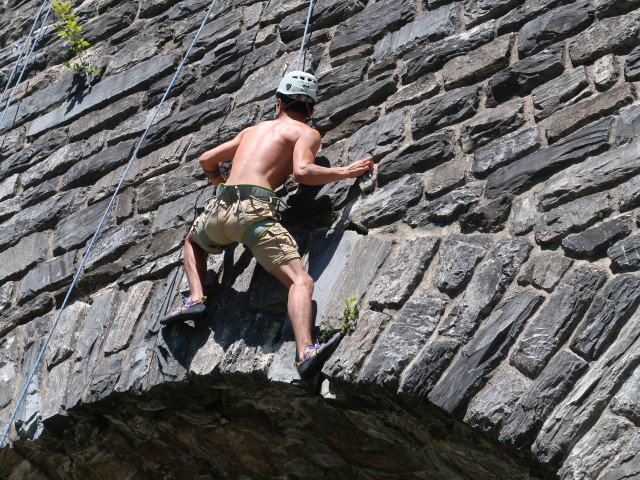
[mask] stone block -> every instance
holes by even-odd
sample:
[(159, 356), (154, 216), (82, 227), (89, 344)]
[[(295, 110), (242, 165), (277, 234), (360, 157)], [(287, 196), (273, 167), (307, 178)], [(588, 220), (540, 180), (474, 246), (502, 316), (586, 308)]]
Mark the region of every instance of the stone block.
[(0, 231), (0, 245), (4, 248), (8, 247), (16, 243), (22, 238), (34, 232), (45, 230), (52, 227), (58, 219), (76, 210), (81, 205), (83, 200), (81, 192), (75, 190), (70, 192), (52, 197), (40, 204), (20, 211), (8, 220), (3, 223), (3, 227)]
[(471, 27), (481, 22), (491, 18), (496, 18), (507, 12), (516, 6), (520, 2), (517, 0), (464, 0), (464, 22), (467, 27)]
[(570, 454), (558, 472), (559, 478), (568, 479), (599, 475), (610, 463), (611, 459), (621, 452), (627, 443), (637, 432), (633, 423), (613, 415), (604, 415), (573, 448)]
[(444, 337), (438, 337), (426, 346), (405, 372), (399, 388), (399, 393), (426, 400), (429, 393), (432, 389), (455, 355), (459, 347), (459, 342), (453, 339)]
[(632, 81), (640, 79), (640, 47), (637, 47), (629, 53), (625, 62), (624, 66), (624, 70), (625, 80)]
[(315, 109), (314, 117), (317, 118), (317, 125), (321, 132), (330, 130), (343, 120), (372, 106), (376, 107), (392, 94), (396, 89), (396, 81), (392, 72), (387, 72), (348, 89), (342, 93), (318, 104)]
[(338, 328), (344, 308), (344, 301), (355, 295), (359, 300), (363, 297), (370, 287), (379, 268), (388, 256), (392, 246), (391, 242), (379, 238), (372, 235), (362, 236), (350, 231), (343, 232), (330, 232), (325, 236), (316, 235), (312, 237), (308, 260), (308, 273), (314, 279), (315, 285), (312, 299), (315, 303), (316, 311), (316, 325), (325, 324)]
[(478, 87), (472, 86), (457, 89), (436, 97), (417, 109), (412, 120), (412, 132), (414, 138), (419, 138), (434, 131), (452, 124), (457, 123), (470, 117), (476, 113), (479, 103), (479, 91)]
[(49, 248), (49, 234), (37, 232), (22, 239), (16, 246), (0, 252), (0, 265), (2, 265), (2, 269), (0, 269), (0, 281), (5, 281), (15, 277), (36, 264), (47, 259), (47, 255)]
[(634, 317), (625, 328), (625, 334), (618, 337), (602, 357), (592, 364), (587, 372), (576, 384), (569, 394), (552, 412), (545, 422), (532, 448), (533, 453), (541, 460), (552, 465), (558, 465), (569, 453), (588, 428), (594, 425), (612, 399), (636, 368), (640, 359), (640, 348), (638, 339), (640, 335), (640, 317)]
[[(47, 368), (50, 371), (57, 365), (65, 361), (75, 353), (75, 349), (79, 328), (87, 313), (90, 307), (87, 303), (80, 301), (76, 301), (66, 307), (60, 315), (56, 328), (54, 331), (44, 356)], [(51, 327), (53, 324), (53, 317), (51, 320)]]
[(212, 195), (207, 195), (200, 190), (198, 190), (188, 195), (186, 195), (172, 202), (166, 203), (160, 206), (151, 227), (151, 231), (154, 235), (165, 230), (185, 225), (194, 221), (201, 208), (204, 207), (204, 203), (210, 199)]
[(587, 75), (586, 67), (582, 66), (569, 71), (537, 88), (532, 90), (532, 94), (534, 109), (534, 113), (536, 120), (541, 120), (548, 117), (555, 112), (559, 110), (575, 104), (584, 99), (590, 96), (592, 92)]
[(83, 32), (83, 36), (89, 43), (94, 44), (128, 27), (133, 21), (137, 14), (137, 5), (124, 2), (118, 6), (102, 14), (93, 20), (84, 25)]
[(619, 194), (620, 208), (624, 210), (636, 207), (640, 202), (640, 174), (623, 183), (619, 188)]
[(509, 133), (498, 138), (479, 148), (475, 151), (473, 163), (471, 169), (472, 173), (479, 175), (484, 175), (493, 171), (497, 168), (505, 165), (537, 149), (540, 145), (538, 137), (538, 130), (535, 126), (525, 130)]
[(552, 46), (530, 57), (520, 60), (493, 76), (489, 81), (487, 89), (489, 96), (487, 105), (492, 106), (497, 102), (503, 102), (517, 95), (524, 96), (536, 87), (545, 83), (561, 74), (564, 70), (561, 47)]
[(588, 362), (568, 351), (561, 351), (554, 357), (517, 402), (512, 413), (506, 420), (500, 432), (500, 440), (522, 449), (529, 448), (534, 441), (542, 425), (553, 409), (566, 397), (578, 380), (588, 369)]
[(449, 161), (435, 167), (428, 172), (426, 176), (425, 187), (425, 195), (431, 198), (440, 195), (453, 188), (461, 186), (465, 183), (468, 161), (467, 155), (460, 155)]
[(376, 190), (373, 194), (360, 199), (354, 204), (349, 216), (349, 221), (361, 229), (367, 229), (385, 225), (401, 218), (410, 206), (414, 205), (420, 201), (423, 187), (418, 175), (408, 175)]
[(302, 10), (305, 8), (305, 2), (298, 0), (286, 0), (282, 2), (268, 2), (263, 10), (261, 20), (261, 24), (267, 24), (276, 22), (284, 18), (292, 12)]
[(612, 267), (621, 270), (634, 270), (640, 268), (640, 235), (634, 235), (616, 243), (607, 250), (607, 254), (611, 260), (612, 264)]
[[(154, 106), (148, 110), (142, 111), (122, 121), (110, 132), (106, 143), (111, 146), (136, 137), (138, 140), (156, 111), (158, 106)], [(170, 116), (177, 101), (177, 98), (169, 98), (162, 105), (156, 117), (155, 122), (159, 122)]]
[(414, 82), (406, 87), (401, 89), (389, 98), (386, 109), (389, 112), (402, 107), (410, 105), (414, 105), (422, 102), (422, 101), (435, 95), (439, 92), (440, 86), (434, 74), (428, 74), (419, 81)]
[(389, 308), (399, 308), (409, 298), (422, 279), (423, 275), (436, 252), (439, 244), (439, 239), (435, 237), (418, 237), (405, 240), (402, 245), (389, 264), (383, 270), (373, 288), (373, 292), (369, 301), (371, 306), (378, 309)]
[(431, 225), (452, 222), (478, 202), (482, 194), (482, 188), (479, 186), (463, 186), (445, 194), (438, 198), (430, 201), (409, 211), (405, 217), (405, 221), (412, 227), (423, 227)]
[(154, 58), (138, 64), (126, 71), (106, 78), (97, 84), (92, 86), (89, 92), (82, 92), (72, 97), (59, 107), (52, 111), (39, 117), (31, 123), (27, 131), (27, 136), (34, 136), (57, 126), (71, 121), (86, 113), (116, 100), (144, 87), (165, 74), (174, 67), (174, 56), (166, 55)]
[(582, 232), (565, 237), (562, 241), (562, 245), (566, 251), (573, 255), (591, 258), (606, 254), (606, 250), (616, 241), (623, 237), (628, 236), (631, 232), (631, 215), (624, 215), (611, 220), (598, 224)]
[(595, 8), (588, 2), (580, 2), (575, 4), (559, 7), (538, 17), (524, 25), (520, 30), (518, 36), (518, 52), (521, 58), (529, 55), (576, 33), (586, 28), (595, 18)]
[(525, 234), (532, 230), (535, 225), (537, 217), (537, 212), (536, 203), (533, 192), (527, 194), (515, 199), (512, 204), (510, 219), (510, 226), (509, 230), (512, 235), (520, 235)]
[(613, 52), (640, 44), (640, 15), (636, 13), (616, 17), (603, 19), (593, 25), (593, 27), (573, 37), (569, 44), (569, 55), (574, 65), (581, 65)]
[(377, 343), (368, 360), (361, 371), (357, 381), (377, 384), (397, 389), (400, 375), (404, 369), (419, 352), (435, 329), (446, 305), (446, 301), (430, 294), (418, 294), (409, 299), (397, 317), (385, 331)]
[(120, 351), (124, 349), (130, 344), (134, 331), (134, 329), (144, 311), (154, 283), (148, 281), (144, 281), (131, 286), (122, 297), (124, 297), (118, 306), (114, 319), (110, 326), (109, 331), (106, 336), (102, 349), (107, 356)]
[(463, 417), (469, 402), (484, 386), (494, 371), (507, 356), (509, 351), (528, 320), (542, 302), (544, 297), (532, 291), (527, 290), (507, 299), (497, 306), (487, 320), (480, 328), (472, 340), (463, 347), (460, 355), (450, 368), (445, 376), (439, 380), (428, 396), (429, 400), (454, 416)]
[(94, 403), (101, 399), (106, 397), (114, 391), (116, 383), (119, 380), (123, 365), (122, 356), (118, 354), (110, 356), (97, 365), (93, 371), (88, 386), (85, 399), (87, 403)]
[(140, 107), (144, 93), (140, 92), (109, 104), (100, 110), (91, 113), (91, 123), (81, 118), (69, 125), (68, 134), (70, 139), (74, 140), (86, 137), (101, 130), (106, 130), (117, 125), (136, 112)]
[(359, 130), (351, 137), (348, 156), (350, 162), (355, 161), (370, 156), (377, 159), (395, 151), (402, 140), (404, 135), (404, 124), (405, 110), (401, 109), (383, 117), (374, 123), (364, 127)]
[(16, 285), (16, 282), (10, 281), (4, 281), (0, 287), (0, 316), (6, 315), (11, 305)]
[(83, 142), (77, 142), (63, 146), (23, 173), (21, 178), (22, 184), (25, 188), (50, 178), (65, 171), (70, 167), (74, 165), (83, 158)]
[(629, 274), (622, 274), (610, 281), (596, 297), (582, 324), (578, 328), (571, 343), (571, 348), (588, 359), (597, 359), (614, 340), (637, 307), (640, 302), (640, 277)]
[(75, 272), (74, 265), (74, 261), (76, 252), (72, 251), (65, 254), (52, 260), (42, 263), (28, 273), (21, 282), (18, 292), (18, 302), (22, 303), (27, 299), (46, 289), (52, 290), (64, 283), (70, 280)]
[[(41, 370), (35, 369), (34, 375), (29, 385), (25, 387), (24, 398), (21, 406), (17, 409), (14, 421), (14, 425), (16, 432), (21, 440), (32, 440), (40, 436), (44, 428), (42, 423), (41, 404), (42, 392), (40, 386), (40, 382), (42, 375)], [(32, 345), (29, 349), (25, 351), (22, 366), (22, 378), (28, 377), (34, 368), (41, 349), (44, 344), (44, 337)]]
[[(167, 173), (153, 177), (142, 184), (137, 190), (137, 204), (139, 212), (147, 212), (152, 210), (162, 204), (187, 195), (197, 189), (201, 189), (205, 184), (201, 167), (197, 161), (192, 160), (178, 168)], [(210, 193), (206, 198), (211, 198), (214, 193)]]
[(319, 94), (324, 98), (329, 98), (348, 88), (355, 86), (362, 81), (366, 67), (368, 66), (368, 59), (363, 58), (317, 73), (316, 76), (319, 87)]
[(442, 68), (442, 73), (445, 87), (448, 89), (460, 87), (470, 83), (474, 83), (489, 75), (494, 73), (499, 70), (508, 66), (509, 62), (509, 54), (512, 41), (512, 35), (507, 35), (497, 38), (490, 43), (482, 46), (468, 53), (463, 57), (456, 57), (447, 62)]
[(640, 139), (625, 146), (610, 150), (599, 156), (594, 157), (569, 168), (547, 181), (538, 194), (539, 204), (546, 210), (559, 204), (591, 192), (609, 188), (625, 181), (640, 172), (640, 165), (636, 160), (640, 152)]
[(640, 437), (635, 438), (637, 439), (631, 441), (627, 446), (616, 458), (616, 459), (609, 468), (605, 469), (601, 475), (602, 480), (614, 480), (628, 478), (632, 478), (640, 475), (640, 456), (638, 456), (638, 451), (640, 448)]
[(93, 183), (101, 177), (116, 168), (127, 163), (130, 159), (133, 152), (134, 145), (128, 141), (105, 149), (94, 155), (73, 165), (63, 176), (62, 181), (62, 189), (67, 190), (82, 185)]
[(495, 200), (483, 204), (477, 205), (468, 212), (460, 216), (459, 220), (461, 228), (464, 232), (472, 232), (495, 233), (503, 230), (510, 213), (513, 197), (510, 195), (505, 195)]
[(380, 62), (388, 58), (398, 57), (407, 52), (427, 43), (431, 43), (451, 35), (459, 27), (459, 7), (456, 2), (427, 12), (424, 16), (405, 25), (397, 31), (389, 33), (375, 45), (373, 56), (374, 62)]
[(594, 5), (595, 5), (598, 16), (599, 17), (609, 16), (620, 12), (624, 12), (631, 9), (639, 4), (638, 0), (595, 0)]
[(400, 177), (408, 173), (418, 173), (423, 172), (430, 168), (454, 157), (454, 149), (455, 135), (452, 130), (445, 130), (428, 136), (423, 137), (407, 146), (403, 148), (396, 154), (389, 156), (381, 161), (377, 166), (378, 176), (378, 183), (382, 185), (392, 180)]
[(526, 0), (523, 4), (511, 10), (499, 20), (498, 27), (498, 34), (515, 31), (531, 20), (562, 4), (569, 3), (571, 0)]
[(393, 31), (406, 24), (413, 19), (413, 4), (408, 0), (383, 0), (364, 9), (338, 25), (330, 45), (330, 54), (334, 57), (339, 54), (362, 44), (373, 42), (388, 32)]
[(434, 277), (434, 283), (439, 290), (453, 296), (460, 291), (460, 290), (472, 276), (474, 268), (487, 252), (490, 241), (488, 237), (477, 235), (463, 235), (457, 234), (451, 236), (442, 243), (439, 253), (439, 258)]
[[(70, 215), (63, 218), (56, 227), (54, 235), (53, 251), (54, 255), (58, 255), (81, 245), (85, 243), (95, 232), (104, 215), (107, 206), (109, 202), (105, 200), (101, 202), (82, 209)], [(103, 227), (108, 229), (113, 223), (113, 216), (108, 214)]]
[[(203, 55), (228, 39), (237, 37), (241, 33), (244, 17), (242, 8), (236, 8), (227, 13), (217, 15), (209, 20), (202, 30), (198, 39), (191, 52), (190, 59), (196, 59), (202, 57)], [(182, 51), (186, 51), (192, 43), (196, 32), (194, 31), (186, 36), (182, 42)]]
[(549, 142), (555, 141), (591, 121), (617, 111), (622, 107), (633, 101), (633, 96), (630, 84), (623, 84), (608, 91), (565, 108), (554, 114), (542, 123)]
[(461, 127), (462, 144), (464, 151), (469, 152), (495, 139), (502, 139), (507, 134), (521, 127), (525, 123), (524, 110), (524, 104), (520, 101), (514, 101), (497, 108), (488, 111), (472, 119)]
[(57, 191), (57, 179), (48, 181), (26, 191), (22, 196), (21, 205), (22, 209), (28, 208), (44, 201), (55, 194)]
[(0, 222), (10, 217), (21, 210), (21, 202), (19, 197), (13, 197), (1, 202), (0, 203)]
[(355, 381), (366, 358), (373, 348), (379, 336), (391, 319), (389, 315), (379, 312), (366, 310), (361, 313), (356, 326), (356, 330), (350, 335), (344, 337), (333, 354), (324, 365), (322, 372), (329, 380), (334, 380), (346, 382), (351, 382)]
[(616, 128), (616, 143), (619, 145), (634, 139), (640, 135), (640, 106), (632, 106), (632, 107), (622, 110), (619, 116)]
[(0, 183), (0, 200), (4, 200), (11, 196), (15, 194), (18, 183), (18, 175), (16, 174), (10, 177), (9, 177)]
[(55, 307), (55, 302), (53, 297), (43, 292), (34, 299), (23, 305), (18, 309), (13, 309), (7, 312), (0, 319), (0, 336), (5, 336), (9, 332), (19, 325), (27, 322), (31, 322), (34, 318), (47, 313)]
[(620, 69), (619, 62), (614, 55), (610, 54), (600, 58), (594, 62), (593, 71), (594, 82), (598, 90), (606, 90), (615, 84), (619, 77), (619, 71)]
[(18, 347), (19, 341), (16, 334), (10, 334), (0, 339), (0, 408), (3, 408), (12, 402), (14, 394), (13, 389), (17, 379), (19, 360), (20, 361)]
[(523, 273), (518, 279), (518, 283), (525, 286), (532, 285), (537, 288), (545, 290), (549, 292), (553, 291), (562, 277), (573, 264), (574, 261), (562, 255), (550, 253), (545, 253), (534, 258), (528, 263)]
[[(337, 24), (344, 19), (351, 17), (361, 11), (365, 6), (363, 0), (357, 0), (349, 2), (337, 2), (319, 3), (314, 6), (310, 22), (314, 25), (314, 31), (324, 28), (329, 28)], [(297, 12), (282, 19), (278, 24), (281, 37), (286, 41), (297, 40), (302, 37), (308, 13), (307, 9)]]
[(495, 375), (488, 384), (470, 403), (464, 419), (465, 423), (477, 430), (495, 433), (499, 431), (507, 418), (511, 415), (518, 401), (527, 388), (527, 384), (520, 373), (511, 369), (507, 369)]
[(489, 313), (498, 302), (503, 294), (530, 253), (532, 246), (525, 241), (517, 239), (505, 239), (499, 241), (476, 268), (474, 274), (464, 290), (460, 295), (457, 303), (439, 327), (439, 333), (458, 339), (464, 342), (470, 338), (484, 316)]
[[(203, 76), (212, 73), (214, 69), (219, 68), (226, 64), (235, 62), (237, 58), (245, 56), (254, 49), (258, 31), (254, 29), (243, 33), (235, 37), (220, 43), (212, 48), (204, 57), (201, 62)], [(227, 78), (230, 73), (226, 72)]]
[(143, 223), (141, 218), (137, 218), (127, 220), (121, 224), (102, 231), (94, 244), (90, 254), (85, 263), (85, 270), (89, 270), (105, 263), (117, 257), (127, 249), (138, 242), (147, 235), (148, 229)]
[(510, 193), (515, 194), (520, 193), (535, 182), (540, 177), (561, 169), (586, 157), (597, 153), (608, 147), (609, 128), (612, 122), (612, 118), (607, 118), (589, 125), (551, 146), (533, 153), (499, 169), (487, 177), (485, 195), (489, 198), (494, 198), (504, 193)]
[(494, 37), (494, 20), (471, 29), (429, 44), (405, 55), (401, 74), (404, 85), (412, 82), (426, 73), (436, 71), (448, 61), (456, 57), (462, 56), (492, 41)]
[(640, 368), (636, 368), (631, 376), (624, 384), (618, 393), (613, 398), (610, 406), (611, 410), (614, 414), (626, 417), (633, 422), (637, 422), (640, 418), (640, 406), (637, 401), (638, 395), (640, 395)]
[(569, 274), (559, 286), (534, 320), (528, 326), (510, 358), (511, 364), (527, 375), (535, 377), (540, 373), (551, 358), (561, 347), (573, 332), (594, 298), (596, 293), (603, 284), (606, 278), (606, 274), (600, 270), (584, 266), (579, 268)]

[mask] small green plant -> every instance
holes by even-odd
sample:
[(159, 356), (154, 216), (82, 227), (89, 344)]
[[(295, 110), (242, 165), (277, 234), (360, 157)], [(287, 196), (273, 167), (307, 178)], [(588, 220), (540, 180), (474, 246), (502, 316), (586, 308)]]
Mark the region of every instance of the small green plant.
[[(357, 298), (355, 295), (350, 298), (344, 300), (345, 304), (345, 307), (341, 318), (339, 319), (341, 323), (340, 329), (340, 333), (344, 336), (354, 330), (358, 317), (359, 313), (357, 305)], [(319, 339), (322, 343), (327, 341), (339, 330), (330, 325), (326, 324), (320, 328)]]
[(55, 0), (52, 7), (60, 23), (53, 24), (53, 28), (67, 43), (67, 49), (71, 58), (78, 57), (78, 62), (71, 63), (70, 61), (64, 61), (63, 65), (74, 72), (84, 74), (89, 81), (89, 74), (98, 74), (98, 68), (88, 65), (82, 62), (82, 55), (90, 44), (79, 34), (82, 28), (78, 23), (78, 17), (73, 13), (70, 0), (66, 2)]

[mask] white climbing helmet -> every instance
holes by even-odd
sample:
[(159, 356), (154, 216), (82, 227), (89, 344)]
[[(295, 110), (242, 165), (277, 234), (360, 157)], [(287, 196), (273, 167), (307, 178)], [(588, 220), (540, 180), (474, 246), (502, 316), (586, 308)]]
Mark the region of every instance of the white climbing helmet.
[(317, 103), (317, 94), (318, 84), (316, 78), (311, 74), (301, 71), (293, 71), (288, 73), (283, 77), (278, 86), (277, 93), (280, 93), (299, 101), (308, 102), (310, 98), (313, 103)]

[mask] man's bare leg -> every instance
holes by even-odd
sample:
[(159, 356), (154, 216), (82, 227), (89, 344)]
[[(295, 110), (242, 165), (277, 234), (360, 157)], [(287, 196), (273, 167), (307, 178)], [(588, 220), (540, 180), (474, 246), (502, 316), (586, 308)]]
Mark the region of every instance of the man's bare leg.
[(191, 302), (197, 302), (201, 300), (203, 296), (203, 284), (206, 273), (207, 263), (207, 254), (199, 245), (194, 242), (189, 234), (185, 240), (184, 255), (184, 266), (190, 290), (190, 298)]
[(312, 296), (314, 285), (313, 280), (304, 269), (300, 259), (293, 259), (270, 270), (270, 272), (288, 288), (288, 312), (293, 328), (298, 358), (301, 359), (303, 354), (304, 348), (313, 343), (311, 335), (312, 305)]

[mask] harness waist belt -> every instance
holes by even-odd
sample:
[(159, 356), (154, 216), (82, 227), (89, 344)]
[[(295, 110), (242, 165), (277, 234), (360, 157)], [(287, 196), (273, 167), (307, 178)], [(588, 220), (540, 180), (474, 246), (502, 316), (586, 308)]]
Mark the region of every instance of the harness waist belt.
[(229, 202), (254, 198), (267, 201), (271, 201), (273, 199), (278, 198), (277, 194), (273, 191), (264, 187), (253, 185), (231, 185), (219, 184), (216, 190), (216, 197), (221, 200)]

